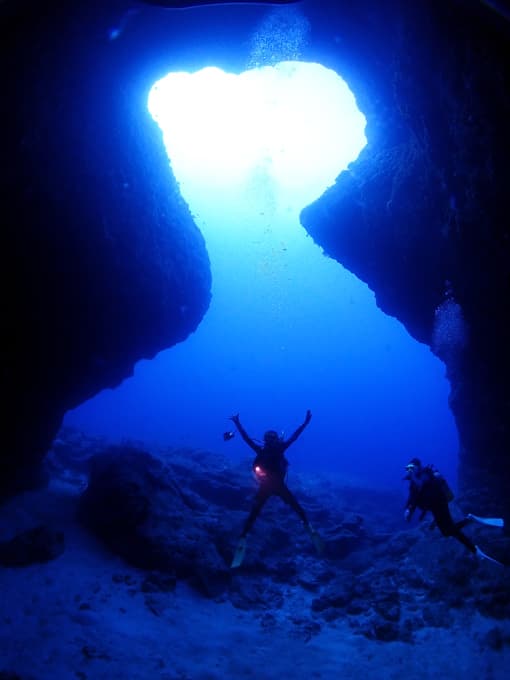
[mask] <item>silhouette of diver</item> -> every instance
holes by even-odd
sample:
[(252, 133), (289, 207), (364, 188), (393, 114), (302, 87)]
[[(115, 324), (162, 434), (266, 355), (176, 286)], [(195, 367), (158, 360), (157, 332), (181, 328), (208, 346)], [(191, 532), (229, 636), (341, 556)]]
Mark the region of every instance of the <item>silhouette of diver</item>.
[(270, 497), (274, 495), (278, 496), (293, 509), (303, 522), (309, 532), (318, 553), (322, 552), (323, 546), (320, 538), (309, 522), (305, 512), (285, 483), (288, 464), (284, 454), (288, 447), (297, 440), (311, 420), (311, 413), (308, 409), (304, 422), (287, 440), (279, 437), (277, 431), (269, 430), (264, 435), (264, 445), (257, 444), (247, 433), (240, 421), (238, 413), (230, 417), (243, 439), (255, 452), (256, 457), (252, 465), (252, 469), (259, 486), (250, 512), (245, 522), (235, 553), (231, 566), (235, 568), (240, 566), (244, 558), (246, 547), (246, 536), (252, 527), (263, 506)]
[(502, 563), (488, 556), (463, 533), (462, 529), (472, 520), (488, 526), (504, 527), (503, 519), (495, 518), (483, 518), (470, 514), (460, 521), (454, 522), (449, 509), (449, 503), (453, 498), (453, 494), (443, 476), (431, 465), (423, 466), (419, 458), (413, 458), (406, 467), (405, 480), (409, 480), (409, 495), (406, 503), (404, 516), (406, 521), (410, 521), (417, 507), (421, 510), (419, 521), (423, 520), (427, 512), (431, 512), (434, 518), (431, 528), (437, 525), (443, 536), (453, 537), (463, 544), (471, 553), (501, 565)]

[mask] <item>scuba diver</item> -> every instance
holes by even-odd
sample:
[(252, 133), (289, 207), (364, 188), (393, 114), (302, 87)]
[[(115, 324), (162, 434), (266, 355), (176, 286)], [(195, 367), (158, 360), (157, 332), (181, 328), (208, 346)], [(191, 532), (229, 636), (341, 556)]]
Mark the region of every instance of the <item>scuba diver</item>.
[(267, 500), (272, 496), (277, 495), (294, 510), (304, 523), (319, 555), (322, 551), (323, 547), (320, 537), (310, 524), (304, 510), (286, 485), (285, 480), (288, 464), (284, 454), (287, 449), (302, 433), (311, 420), (311, 413), (308, 409), (304, 422), (286, 441), (280, 437), (276, 431), (272, 430), (265, 432), (263, 445), (256, 443), (247, 433), (240, 421), (238, 413), (230, 417), (245, 442), (252, 448), (256, 455), (252, 468), (255, 477), (259, 485), (251, 510), (245, 522), (234, 556), (231, 567), (235, 568), (241, 565), (245, 555), (246, 547), (246, 536)]
[(504, 520), (499, 518), (484, 518), (469, 514), (462, 520), (455, 522), (452, 517), (449, 508), (449, 503), (453, 500), (454, 496), (445, 479), (432, 465), (423, 466), (419, 458), (413, 458), (406, 467), (406, 476), (402, 479), (410, 481), (408, 499), (406, 503), (404, 516), (406, 521), (410, 521), (416, 508), (422, 510), (418, 520), (423, 520), (427, 512), (431, 512), (434, 519), (431, 528), (437, 525), (443, 536), (454, 537), (466, 547), (471, 553), (500, 565), (505, 566), (500, 562), (488, 556), (463, 533), (462, 529), (471, 521), (476, 521), (487, 526), (504, 527)]

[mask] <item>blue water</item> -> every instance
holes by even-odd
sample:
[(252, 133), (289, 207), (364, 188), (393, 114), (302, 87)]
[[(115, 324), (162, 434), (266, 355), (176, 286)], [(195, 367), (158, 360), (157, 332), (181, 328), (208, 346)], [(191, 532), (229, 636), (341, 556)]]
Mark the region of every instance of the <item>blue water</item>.
[[(284, 430), (288, 436), (301, 422), (309, 407), (314, 417), (308, 429), (289, 451), (292, 469), (308, 473), (325, 472), (368, 484), (399, 485), (404, 464), (414, 455), (435, 463), (453, 482), (457, 452), (457, 433), (447, 404), (449, 388), (442, 365), (426, 347), (413, 340), (399, 322), (384, 315), (376, 306), (372, 291), (336, 262), (325, 257), (298, 222), (298, 215), (281, 213), (270, 203), (260, 210), (265, 194), (262, 190), (253, 209), (245, 196), (239, 196), (237, 205), (222, 192), (202, 197), (209, 215), (207, 224), (198, 221), (205, 234), (214, 278), (211, 307), (196, 332), (183, 343), (159, 354), (154, 360), (138, 362), (134, 375), (115, 390), (107, 390), (68, 415), (65, 421), (93, 433), (117, 438), (131, 438), (173, 446), (199, 447), (218, 454), (241, 458), (250, 454), (239, 438), (223, 443), (222, 433), (229, 428), (228, 415), (238, 412), (252, 437), (261, 437), (265, 429)], [(247, 226), (247, 212), (253, 217)]]
[(305, 207), (272, 182), (266, 167), (257, 169), (247, 182), (237, 185), (178, 176), (183, 194), (206, 239), (213, 275), (212, 305), (196, 332), (181, 344), (159, 354), (154, 360), (138, 362), (133, 376), (116, 389), (105, 391), (67, 415), (64, 423), (114, 439), (132, 439), (169, 446), (194, 447), (248, 462), (250, 452), (238, 436), (225, 443), (221, 434), (230, 428), (228, 415), (239, 412), (247, 431), (260, 439), (266, 429), (275, 429), (289, 435), (301, 423), (308, 407), (314, 416), (308, 429), (288, 452), (291, 468), (304, 474), (326, 473), (366, 485), (402, 487), (403, 466), (413, 455), (436, 464), (455, 486), (458, 443), (455, 425), (448, 404), (449, 387), (443, 366), (426, 347), (413, 340), (399, 322), (378, 310), (373, 292), (338, 263), (327, 258), (299, 224), (299, 210)]

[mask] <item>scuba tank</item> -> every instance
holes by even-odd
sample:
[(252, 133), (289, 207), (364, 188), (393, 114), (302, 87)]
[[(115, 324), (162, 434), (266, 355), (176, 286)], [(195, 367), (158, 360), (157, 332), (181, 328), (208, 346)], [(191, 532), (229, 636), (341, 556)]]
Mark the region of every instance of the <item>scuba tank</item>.
[(449, 503), (454, 500), (454, 494), (445, 478), (432, 464), (426, 467), (428, 467), (432, 475), (434, 480), (440, 489), (447, 501)]

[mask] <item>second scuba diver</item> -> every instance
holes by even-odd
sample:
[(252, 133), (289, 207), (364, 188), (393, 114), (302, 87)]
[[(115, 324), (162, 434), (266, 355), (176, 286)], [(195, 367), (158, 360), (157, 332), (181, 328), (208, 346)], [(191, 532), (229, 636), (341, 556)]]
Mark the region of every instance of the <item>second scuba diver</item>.
[(240, 421), (238, 413), (230, 417), (245, 442), (252, 448), (256, 455), (252, 468), (256, 479), (259, 485), (251, 510), (245, 522), (234, 556), (231, 567), (235, 568), (241, 566), (246, 550), (246, 536), (267, 500), (272, 496), (277, 495), (294, 510), (304, 523), (318, 552), (321, 553), (323, 548), (322, 542), (316, 531), (312, 528), (304, 510), (286, 485), (285, 480), (288, 464), (284, 454), (287, 449), (302, 433), (311, 420), (311, 413), (308, 409), (304, 422), (287, 440), (281, 439), (276, 431), (270, 430), (265, 433), (263, 445), (256, 443), (247, 433)]
[(504, 523), (503, 519), (497, 518), (484, 518), (469, 514), (462, 520), (455, 522), (452, 517), (449, 508), (449, 502), (453, 499), (453, 495), (445, 479), (430, 465), (423, 466), (419, 458), (413, 458), (406, 467), (405, 480), (409, 480), (409, 493), (404, 516), (406, 521), (410, 521), (416, 508), (422, 510), (419, 519), (423, 520), (428, 510), (432, 513), (435, 525), (439, 528), (443, 536), (450, 536), (455, 538), (465, 546), (471, 553), (503, 566), (502, 563), (487, 555), (462, 532), (462, 528), (472, 521), (476, 521), (486, 526), (503, 527)]

